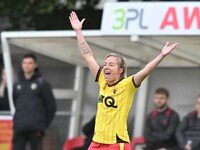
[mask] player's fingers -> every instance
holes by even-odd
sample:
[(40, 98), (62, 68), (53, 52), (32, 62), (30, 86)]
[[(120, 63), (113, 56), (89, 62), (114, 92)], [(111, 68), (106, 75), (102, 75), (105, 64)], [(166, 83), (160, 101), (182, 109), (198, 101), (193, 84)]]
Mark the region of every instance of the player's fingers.
[(178, 43), (175, 43), (169, 46), (171, 47), (169, 48), (173, 49), (177, 47)]
[(176, 47), (179, 43), (175, 43)]
[(169, 41), (167, 41), (164, 47), (167, 47), (169, 45)]
[(72, 15), (73, 13), (73, 18), (76, 19), (77, 19), (77, 16), (75, 12), (73, 10)]
[(70, 14), (71, 21), (74, 20), (73, 17), (72, 11)]
[(70, 16), (71, 16), (71, 20), (75, 20), (74, 19), (73, 11), (71, 11)]
[(84, 17), (81, 21), (81, 24), (84, 24), (82, 23), (86, 20), (85, 19)]
[(170, 46), (174, 47), (178, 45), (178, 44), (179, 43), (175, 43)]
[(72, 20), (70, 16), (69, 15), (69, 19), (72, 24)]

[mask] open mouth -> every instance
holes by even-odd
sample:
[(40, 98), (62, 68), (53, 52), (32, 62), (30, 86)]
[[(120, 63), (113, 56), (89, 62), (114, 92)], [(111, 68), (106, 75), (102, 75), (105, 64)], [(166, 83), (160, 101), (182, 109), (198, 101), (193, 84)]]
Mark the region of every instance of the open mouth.
[(104, 76), (107, 77), (111, 75), (110, 71), (106, 70), (104, 72)]

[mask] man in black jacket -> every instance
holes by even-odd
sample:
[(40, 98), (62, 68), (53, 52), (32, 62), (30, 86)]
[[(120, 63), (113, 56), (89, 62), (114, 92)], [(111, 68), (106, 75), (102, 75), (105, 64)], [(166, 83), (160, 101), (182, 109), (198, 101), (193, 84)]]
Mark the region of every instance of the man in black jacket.
[(168, 103), (169, 93), (166, 89), (162, 88), (160, 88), (155, 91), (154, 105), (155, 103), (156, 110), (155, 110), (149, 114), (147, 118), (146, 123), (144, 134), (145, 144), (148, 146), (144, 149), (147, 150), (155, 150), (159, 149), (166, 150), (177, 150), (177, 143), (175, 137), (175, 132), (179, 122), (179, 117), (177, 113), (168, 106)]
[(200, 94), (197, 98), (196, 105), (196, 110), (190, 113), (184, 118), (180, 124), (177, 129), (176, 136), (178, 142), (181, 149), (184, 150), (200, 150)]
[(14, 128), (13, 145), (13, 150), (25, 150), (26, 143), (29, 142), (32, 150), (42, 150), (42, 141), (44, 134), (45, 129), (49, 126), (51, 122), (54, 117), (56, 109), (55, 99), (53, 95), (51, 87), (48, 82), (43, 79), (38, 69), (36, 56), (32, 54), (26, 54), (22, 60), (22, 70), (19, 76), (18, 81), (14, 84), (13, 91), (13, 98), (16, 110), (14, 117), (14, 123), (13, 130)]
[(3, 67), (1, 74), (0, 90), (0, 111), (9, 111), (10, 109), (8, 96), (7, 83), (7, 78), (6, 73), (4, 68)]

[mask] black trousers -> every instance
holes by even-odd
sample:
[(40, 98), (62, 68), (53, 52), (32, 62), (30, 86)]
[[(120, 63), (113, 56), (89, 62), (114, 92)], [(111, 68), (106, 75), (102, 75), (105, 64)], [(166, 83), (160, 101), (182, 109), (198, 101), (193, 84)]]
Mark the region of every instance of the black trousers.
[(14, 129), (13, 142), (13, 150), (25, 150), (26, 144), (29, 143), (30, 143), (31, 150), (42, 150), (42, 141), (44, 136), (44, 132), (42, 131), (15, 131)]

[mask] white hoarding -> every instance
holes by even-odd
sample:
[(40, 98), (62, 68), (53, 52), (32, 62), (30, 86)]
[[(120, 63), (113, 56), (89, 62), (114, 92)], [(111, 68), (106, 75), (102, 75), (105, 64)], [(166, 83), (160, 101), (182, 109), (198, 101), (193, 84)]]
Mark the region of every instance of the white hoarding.
[(200, 2), (121, 2), (117, 3), (111, 2), (113, 3), (106, 3), (104, 7), (102, 23), (101, 28), (103, 34), (106, 35), (200, 35)]

